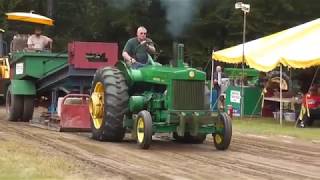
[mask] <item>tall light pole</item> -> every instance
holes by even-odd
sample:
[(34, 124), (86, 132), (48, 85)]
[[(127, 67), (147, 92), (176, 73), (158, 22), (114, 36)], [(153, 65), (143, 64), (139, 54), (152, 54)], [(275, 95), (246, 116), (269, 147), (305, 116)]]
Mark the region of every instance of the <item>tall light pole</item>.
[(0, 58), (4, 56), (5, 52), (4, 53), (3, 42), (4, 44), (3, 39), (3, 33), (6, 32), (2, 29), (0, 29)]
[(242, 2), (239, 2), (235, 3), (235, 9), (241, 9), (243, 12), (243, 40), (242, 57), (242, 75), (241, 86), (241, 90), (240, 113), (242, 119), (244, 112), (243, 113), (244, 106), (243, 108), (244, 102), (244, 88), (243, 90), (244, 82), (244, 72), (245, 54), (245, 44), (246, 38), (245, 40), (246, 30), (246, 16), (250, 11), (250, 4), (245, 4)]
[(53, 18), (53, 9), (54, 7), (53, 2), (54, 4), (53, 0), (47, 0), (47, 15), (48, 17)]

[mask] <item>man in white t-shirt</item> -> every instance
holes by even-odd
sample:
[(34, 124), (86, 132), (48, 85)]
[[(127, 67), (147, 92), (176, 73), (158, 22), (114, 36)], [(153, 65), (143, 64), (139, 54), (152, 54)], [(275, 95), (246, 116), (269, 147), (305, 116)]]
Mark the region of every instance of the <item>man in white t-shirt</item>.
[(36, 26), (34, 34), (29, 37), (27, 42), (29, 51), (30, 50), (41, 51), (42, 51), (46, 49), (52, 50), (52, 39), (46, 36), (42, 35), (42, 29)]

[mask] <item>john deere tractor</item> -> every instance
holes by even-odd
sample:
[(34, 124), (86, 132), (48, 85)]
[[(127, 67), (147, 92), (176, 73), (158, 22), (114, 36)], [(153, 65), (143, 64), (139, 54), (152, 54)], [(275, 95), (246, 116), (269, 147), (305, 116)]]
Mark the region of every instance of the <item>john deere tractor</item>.
[(92, 84), (91, 95), (89, 107), (92, 120), (92, 138), (101, 141), (122, 141), (126, 132), (131, 132), (132, 136), (137, 142), (140, 148), (144, 149), (148, 149), (152, 141), (152, 136), (156, 133), (172, 133), (173, 137), (176, 141), (190, 143), (202, 143), (208, 134), (212, 134), (216, 149), (221, 150), (226, 150), (229, 146), (232, 134), (232, 126), (231, 121), (227, 114), (222, 112), (215, 114), (210, 111), (207, 93), (209, 91), (205, 84), (206, 78), (205, 73), (196, 69), (188, 67), (184, 62), (183, 57), (183, 44), (176, 45), (176, 57), (174, 62), (169, 66), (164, 66), (154, 61), (149, 55), (148, 65), (138, 69), (133, 69), (128, 66), (123, 61), (119, 61), (115, 67), (105, 67), (96, 71)]

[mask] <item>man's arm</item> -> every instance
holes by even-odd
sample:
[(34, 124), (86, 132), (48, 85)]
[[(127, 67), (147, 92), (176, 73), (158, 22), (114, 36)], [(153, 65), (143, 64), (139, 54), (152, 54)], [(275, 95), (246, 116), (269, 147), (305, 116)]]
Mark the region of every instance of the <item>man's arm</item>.
[(148, 53), (151, 54), (155, 54), (156, 53), (156, 49), (155, 49), (153, 41), (151, 39), (147, 38), (147, 40), (141, 42), (140, 44), (145, 46)]
[(122, 54), (123, 57), (126, 62), (131, 64), (136, 62), (136, 60), (129, 55), (127, 51), (123, 51)]
[(135, 63), (137, 61), (129, 54), (132, 54), (132, 49), (133, 49), (131, 40), (128, 40), (124, 47), (122, 54), (123, 57), (126, 63), (129, 64)]
[(52, 49), (52, 45), (53, 41), (51, 38), (47, 37), (46, 36), (47, 44), (46, 46), (51, 50)]
[(150, 44), (152, 43), (148, 44), (146, 44), (146, 48), (148, 52), (148, 53), (153, 54), (157, 53), (156, 52), (156, 50), (153, 44), (154, 43)]

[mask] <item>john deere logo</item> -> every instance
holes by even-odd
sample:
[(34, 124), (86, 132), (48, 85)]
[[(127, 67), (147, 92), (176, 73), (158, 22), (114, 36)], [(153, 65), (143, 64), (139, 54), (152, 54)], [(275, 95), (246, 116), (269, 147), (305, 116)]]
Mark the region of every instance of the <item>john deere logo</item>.
[(189, 73), (189, 77), (192, 78), (196, 77), (195, 76), (195, 72), (194, 71), (190, 71)]

